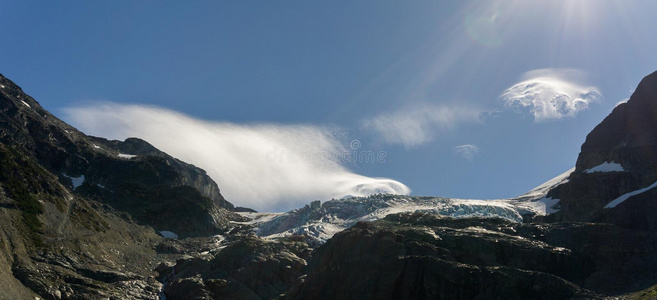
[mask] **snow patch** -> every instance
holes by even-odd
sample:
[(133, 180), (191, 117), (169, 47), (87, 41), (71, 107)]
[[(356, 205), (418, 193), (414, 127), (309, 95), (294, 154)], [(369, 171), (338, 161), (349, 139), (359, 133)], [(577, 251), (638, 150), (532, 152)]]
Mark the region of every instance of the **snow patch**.
[(22, 103), (29, 108), (31, 108), (31, 106), (27, 103), (25, 101), (21, 100)]
[(4, 90), (5, 86), (4, 85), (0, 85), (0, 88), (3, 88)]
[(635, 191), (624, 194), (613, 200), (607, 204), (604, 208), (613, 208), (622, 203), (626, 200), (633, 196), (640, 194), (656, 187), (657, 187), (657, 181), (645, 188), (640, 189)]
[(123, 158), (131, 159), (137, 156), (135, 155), (128, 154), (120, 153), (119, 152), (118, 157)]
[(424, 230), (428, 235), (433, 237), (434, 239), (438, 241), (442, 240), (442, 238), (438, 235), (436, 234), (435, 230), (432, 229), (428, 227), (427, 226)]
[(99, 145), (93, 144), (93, 147), (97, 149), (98, 149), (102, 148), (98, 146)]
[(159, 231), (160, 235), (165, 238), (170, 239), (178, 239), (178, 235), (173, 232), (169, 231)]
[(212, 239), (212, 249), (215, 250), (220, 249), (224, 247), (223, 243), (225, 240), (225, 236), (221, 235), (214, 235)]
[(535, 204), (535, 208), (544, 215), (555, 213), (561, 210), (553, 207), (560, 202), (560, 199), (556, 199), (544, 197), (545, 198), (538, 199), (531, 202)]
[(230, 221), (230, 223), (245, 225), (257, 225), (263, 223), (268, 222), (284, 214), (282, 213), (264, 213), (244, 212), (239, 212), (237, 213), (249, 219), (249, 221), (241, 222), (234, 221)]
[(73, 189), (75, 189), (80, 186), (84, 183), (85, 179), (84, 175), (80, 175), (79, 177), (72, 177), (62, 173), (63, 176), (68, 178), (71, 179), (73, 185)]
[(584, 171), (585, 173), (606, 172), (621, 172), (625, 171), (621, 165), (612, 161), (610, 162), (606, 162), (599, 165), (590, 169), (588, 169)]
[(545, 197), (549, 191), (555, 187), (568, 182), (568, 178), (571, 173), (575, 171), (575, 168), (571, 168), (571, 169), (544, 183), (533, 189), (519, 197), (520, 198), (528, 197), (535, 198), (540, 198)]
[(560, 185), (567, 183), (570, 174), (576, 170), (572, 168), (560, 175), (544, 183), (524, 194), (518, 197), (510, 199), (500, 200), (514, 206), (517, 211), (522, 215), (545, 215), (557, 212), (559, 209), (553, 207), (561, 200), (557, 199), (548, 198), (547, 195), (549, 191)]

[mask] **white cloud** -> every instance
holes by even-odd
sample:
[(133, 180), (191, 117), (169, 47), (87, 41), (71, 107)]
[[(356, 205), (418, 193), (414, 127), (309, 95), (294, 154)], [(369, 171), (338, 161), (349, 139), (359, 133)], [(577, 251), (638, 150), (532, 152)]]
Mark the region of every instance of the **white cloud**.
[(309, 125), (283, 125), (271, 124), (241, 125), (223, 122), (202, 121), (164, 108), (135, 105), (122, 105), (107, 103), (101, 105), (85, 106), (66, 109), (67, 119), (83, 131), (93, 135), (122, 140), (128, 137), (140, 137), (173, 156), (202, 168), (217, 182), (226, 199), (237, 205), (249, 207), (263, 211), (281, 211), (299, 207), (315, 199), (325, 200), (347, 196), (362, 196), (380, 192), (408, 194), (411, 190), (403, 184), (392, 179), (372, 178), (353, 173), (341, 164), (340, 156), (345, 150), (332, 131), (327, 128)]
[(480, 148), (475, 145), (471, 144), (466, 144), (454, 147), (454, 153), (468, 160), (472, 161), (476, 155), (480, 152)]
[(378, 135), (385, 142), (391, 144), (399, 144), (409, 148), (415, 147), (431, 141), (438, 135), (443, 132), (452, 128), (456, 125), (462, 123), (472, 123), (479, 122), (481, 111), (473, 108), (453, 106), (453, 107), (428, 105), (424, 104), (390, 113), (381, 114), (365, 120), (361, 122), (361, 127), (366, 130), (372, 131)]
[(505, 107), (520, 110), (528, 110), (533, 116), (536, 122), (558, 119), (565, 117), (573, 117), (579, 112), (587, 109), (591, 103), (599, 101), (601, 97), (601, 93), (594, 87), (589, 87), (579, 84), (584, 76), (581, 71), (566, 69), (541, 69), (525, 73), (521, 82), (515, 84), (511, 87), (504, 91), (501, 97), (504, 103)]

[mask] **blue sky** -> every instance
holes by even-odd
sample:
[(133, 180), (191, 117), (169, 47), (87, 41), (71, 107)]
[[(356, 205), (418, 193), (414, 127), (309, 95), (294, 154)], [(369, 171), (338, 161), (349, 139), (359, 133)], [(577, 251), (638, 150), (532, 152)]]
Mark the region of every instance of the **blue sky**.
[[(656, 5), (651, 1), (335, 1), (324, 3), (308, 1), (157, 1), (65, 2), (5, 1), (0, 4), (0, 72), (16, 82), (47, 109), (90, 134), (121, 138), (137, 134), (164, 150), (209, 170), (231, 202), (264, 210), (286, 210), (317, 198), (324, 200), (332, 189), (364, 192), (387, 188), (406, 193), (406, 185), (413, 194), (485, 199), (517, 196), (572, 167), (587, 133), (604, 118), (619, 101), (627, 99), (641, 78), (657, 69)], [(277, 165), (263, 169), (272, 152), (324, 153), (385, 153), (385, 158), (374, 161), (335, 159), (329, 162), (278, 160)], [(197, 140), (181, 140), (192, 135)]]

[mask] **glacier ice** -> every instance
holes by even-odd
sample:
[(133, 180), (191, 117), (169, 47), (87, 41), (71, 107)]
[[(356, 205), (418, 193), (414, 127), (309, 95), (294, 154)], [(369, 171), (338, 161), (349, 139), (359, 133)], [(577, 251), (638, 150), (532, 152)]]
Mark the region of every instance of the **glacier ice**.
[(235, 223), (254, 225), (256, 234), (264, 237), (275, 238), (292, 235), (306, 235), (317, 242), (322, 243), (329, 239), (335, 234), (361, 221), (375, 221), (391, 214), (402, 213), (428, 213), (457, 218), (480, 217), (492, 217), (505, 219), (514, 222), (523, 222), (523, 215), (544, 215), (558, 211), (555, 206), (560, 200), (545, 197), (551, 189), (568, 181), (568, 177), (575, 169), (571, 169), (525, 194), (511, 199), (486, 200), (459, 199), (439, 197), (413, 196), (382, 194), (377, 194), (366, 197), (354, 197), (330, 200), (323, 203), (319, 201), (314, 201), (301, 208), (285, 213), (241, 213), (252, 221)]

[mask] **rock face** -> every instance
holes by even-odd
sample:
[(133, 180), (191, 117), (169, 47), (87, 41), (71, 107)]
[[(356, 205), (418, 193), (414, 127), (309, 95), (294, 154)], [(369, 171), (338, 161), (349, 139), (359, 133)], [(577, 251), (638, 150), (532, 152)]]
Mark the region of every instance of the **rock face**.
[(47, 299), (154, 299), (162, 287), (151, 271), (160, 259), (154, 248), (163, 240), (156, 231), (165, 230), (172, 231), (183, 237), (214, 234), (226, 231), (230, 221), (244, 219), (232, 211), (234, 207), (222, 197), (216, 184), (201, 169), (178, 160), (158, 150), (143, 140), (132, 138), (122, 142), (87, 136), (53, 116), (8, 79), (0, 75), (0, 280), (2, 298), (33, 299), (38, 296)]
[(657, 235), (653, 232), (626, 229), (612, 224), (594, 223), (520, 223), (498, 218), (453, 218), (425, 212), (393, 214), (374, 222), (361, 222), (337, 234), (319, 247), (310, 236), (298, 235), (266, 240), (252, 234), (247, 226), (236, 228), (227, 237), (215, 237), (215, 242), (200, 238), (181, 241), (167, 240), (159, 250), (185, 254), (179, 260), (156, 267), (160, 279), (165, 278), (164, 294), (170, 299), (598, 299), (630, 293), (643, 294), (657, 283)]
[[(646, 288), (655, 283), (657, 262), (655, 258), (657, 237), (653, 234), (638, 232), (607, 224), (589, 224), (567, 223), (545, 225), (539, 224), (520, 224), (498, 219), (471, 218), (467, 219), (456, 219), (429, 214), (400, 214), (390, 216), (375, 222), (362, 222), (338, 234), (315, 252), (309, 262), (307, 278), (287, 293), (287, 299), (570, 299), (574, 298), (591, 299), (601, 298), (601, 294), (612, 295)], [(633, 276), (628, 276), (628, 270), (632, 270)]]
[[(191, 253), (172, 264), (159, 270), (161, 278), (167, 278), (164, 293), (169, 299), (274, 299), (285, 293), (291, 287), (298, 282), (298, 278), (304, 275), (306, 270), (306, 259), (310, 257), (311, 249), (301, 236), (292, 237), (275, 241), (262, 239), (251, 234), (234, 233), (219, 243), (220, 247), (212, 246), (206, 251), (199, 253)], [(202, 242), (198, 245), (181, 249), (197, 248), (212, 244)]]
[[(604, 208), (612, 201), (623, 195), (649, 186), (657, 181), (657, 71), (645, 77), (627, 102), (619, 105), (587, 136), (577, 160), (575, 172), (571, 174), (569, 182), (552, 191), (549, 196), (560, 199), (561, 211), (554, 216), (555, 220), (608, 221), (628, 228), (657, 229), (657, 190), (650, 190), (633, 197), (612, 208)], [(594, 172), (596, 167), (607, 165), (613, 163), (621, 166), (614, 171), (606, 171)]]
[(611, 114), (597, 126), (587, 137), (585, 142), (582, 146), (581, 152), (577, 162), (577, 171), (582, 171), (609, 161), (615, 161), (619, 163), (627, 170), (642, 172), (656, 171), (657, 167), (657, 161), (654, 155), (657, 146), (657, 71), (647, 76), (641, 81), (633, 94), (627, 102), (617, 106)]

